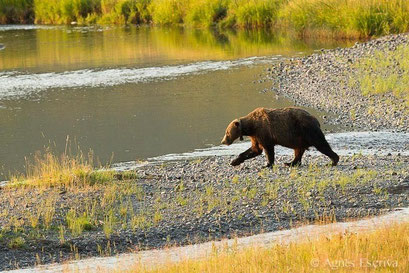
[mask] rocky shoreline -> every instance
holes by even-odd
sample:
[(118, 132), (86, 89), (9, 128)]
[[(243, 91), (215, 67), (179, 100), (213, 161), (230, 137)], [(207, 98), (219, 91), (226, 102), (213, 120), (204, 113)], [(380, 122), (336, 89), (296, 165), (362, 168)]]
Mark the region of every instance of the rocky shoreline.
[[(262, 169), (266, 159), (261, 156), (234, 168), (229, 165), (233, 156), (213, 156), (190, 160), (182, 160), (155, 165), (145, 165), (131, 173), (116, 173), (113, 180), (79, 188), (53, 187), (44, 189), (11, 187), (0, 188), (0, 271), (93, 256), (101, 256), (176, 245), (182, 245), (290, 228), (301, 224), (324, 221), (339, 221), (381, 214), (399, 207), (409, 207), (409, 155), (396, 153), (342, 156), (337, 168), (327, 166), (329, 160), (325, 156), (307, 153), (301, 167), (289, 168), (282, 165), (293, 157), (289, 154), (276, 156), (276, 166), (272, 169)], [(281, 61), (268, 70), (274, 85), (273, 90), (278, 94), (294, 100), (297, 105), (311, 107), (328, 112), (332, 116), (325, 119), (328, 123), (340, 125), (347, 130), (378, 130), (409, 131), (408, 108), (404, 101), (390, 94), (363, 96), (358, 88), (347, 85), (357, 61), (378, 50), (392, 50), (402, 44), (409, 44), (408, 35), (392, 35), (343, 49), (327, 50), (308, 56)], [(388, 148), (379, 146), (380, 150)]]
[[(9, 232), (5, 232), (0, 243), (0, 269), (5, 270), (73, 259), (108, 255), (169, 246), (191, 244), (216, 239), (247, 235), (290, 228), (301, 224), (335, 220), (339, 221), (381, 214), (399, 207), (409, 207), (409, 156), (390, 155), (386, 156), (366, 156), (342, 157), (338, 166), (334, 168), (327, 166), (328, 160), (323, 156), (307, 156), (300, 168), (286, 168), (282, 163), (290, 160), (290, 156), (280, 156), (274, 170), (263, 169), (264, 157), (259, 157), (236, 168), (229, 167), (230, 157), (211, 157), (193, 161), (179, 161), (157, 166), (145, 166), (136, 172), (136, 178), (124, 180), (118, 179), (94, 189), (80, 189), (76, 192), (70, 192), (58, 187), (45, 190), (4, 189), (0, 191), (0, 212), (10, 211), (8, 218), (0, 217), (1, 225), (6, 226), (11, 218), (26, 222), (20, 226), (12, 225)], [(79, 211), (86, 211), (94, 201), (98, 203), (95, 207), (97, 223), (77, 234), (71, 233), (67, 229), (62, 242), (59, 226), (67, 216), (67, 212), (74, 207)], [(55, 214), (49, 229), (42, 227), (35, 229), (30, 226), (27, 211), (35, 212), (51, 195), (54, 199)], [(112, 210), (115, 219), (112, 234), (106, 233), (107, 209)], [(14, 236), (23, 237), (25, 244), (19, 247), (12, 247), (5, 241)], [(114, 189), (115, 200), (106, 208), (103, 204)], [(123, 213), (123, 203), (130, 207)]]

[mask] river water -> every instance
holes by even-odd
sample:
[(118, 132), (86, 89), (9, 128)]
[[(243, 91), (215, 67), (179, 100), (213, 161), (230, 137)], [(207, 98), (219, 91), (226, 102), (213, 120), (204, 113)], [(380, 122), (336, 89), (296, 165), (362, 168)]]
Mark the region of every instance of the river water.
[[(6, 178), (12, 173), (24, 171), (25, 161), (37, 151), (50, 147), (57, 153), (61, 153), (65, 148), (67, 140), (84, 151), (93, 150), (101, 164), (143, 160), (168, 154), (185, 153), (218, 145), (228, 123), (233, 119), (244, 115), (257, 107), (281, 107), (291, 105), (290, 101), (278, 98), (269, 90), (270, 84), (259, 80), (269, 65), (277, 59), (309, 54), (315, 50), (340, 46), (349, 46), (351, 42), (305, 40), (259, 31), (230, 31), (222, 33), (204, 30), (186, 30), (174, 28), (136, 27), (72, 27), (50, 26), (22, 26), (6, 25), (0, 27), (0, 178)], [(312, 112), (319, 117), (324, 113)]]

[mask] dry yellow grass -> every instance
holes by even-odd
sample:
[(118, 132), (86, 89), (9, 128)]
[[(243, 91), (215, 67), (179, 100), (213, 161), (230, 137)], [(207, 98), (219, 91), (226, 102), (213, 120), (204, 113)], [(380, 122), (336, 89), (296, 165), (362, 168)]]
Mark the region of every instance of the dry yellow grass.
[(375, 232), (352, 234), (340, 234), (329, 237), (324, 236), (316, 241), (310, 241), (280, 245), (275, 245), (269, 248), (259, 247), (253, 247), (242, 250), (232, 250), (215, 253), (210, 257), (203, 260), (189, 260), (176, 263), (169, 263), (154, 270), (149, 270), (142, 265), (137, 265), (128, 272), (187, 273), (204, 272), (293, 272), (409, 272), (409, 223), (404, 223), (381, 228)]
[(111, 181), (114, 179), (114, 172), (102, 170), (98, 171), (94, 170), (93, 161), (93, 154), (91, 151), (85, 156), (80, 150), (76, 156), (72, 155), (66, 150), (61, 156), (57, 156), (47, 149), (44, 153), (37, 152), (32, 161), (26, 160), (26, 173), (11, 176), (8, 187), (41, 187), (46, 188), (56, 186), (75, 187), (87, 185), (91, 185), (102, 182)]

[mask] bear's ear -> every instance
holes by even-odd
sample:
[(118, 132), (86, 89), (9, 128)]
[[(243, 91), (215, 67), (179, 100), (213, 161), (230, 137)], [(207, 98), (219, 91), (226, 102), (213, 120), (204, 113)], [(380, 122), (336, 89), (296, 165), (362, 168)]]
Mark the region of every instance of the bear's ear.
[(240, 127), (240, 122), (239, 121), (235, 121), (234, 124), (236, 127)]

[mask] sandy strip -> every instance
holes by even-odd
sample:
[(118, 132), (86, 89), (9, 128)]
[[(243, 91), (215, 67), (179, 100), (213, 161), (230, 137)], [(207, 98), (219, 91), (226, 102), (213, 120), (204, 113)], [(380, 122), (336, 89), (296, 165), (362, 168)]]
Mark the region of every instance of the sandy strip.
[(175, 247), (166, 249), (142, 251), (130, 254), (124, 254), (112, 257), (92, 258), (61, 264), (54, 264), (19, 270), (7, 271), (15, 273), (42, 272), (103, 272), (124, 271), (128, 270), (136, 263), (140, 263), (150, 268), (158, 266), (167, 262), (175, 262), (187, 259), (198, 259), (203, 258), (212, 253), (216, 249), (225, 249), (232, 246), (240, 248), (252, 246), (267, 246), (273, 244), (295, 242), (303, 240), (313, 240), (322, 235), (329, 235), (350, 232), (348, 233), (365, 232), (370, 231), (396, 223), (409, 222), (409, 208), (404, 208), (385, 215), (357, 221), (335, 223), (324, 225), (308, 225), (288, 230), (279, 231), (266, 233), (242, 238), (208, 242), (200, 244), (181, 247)]

